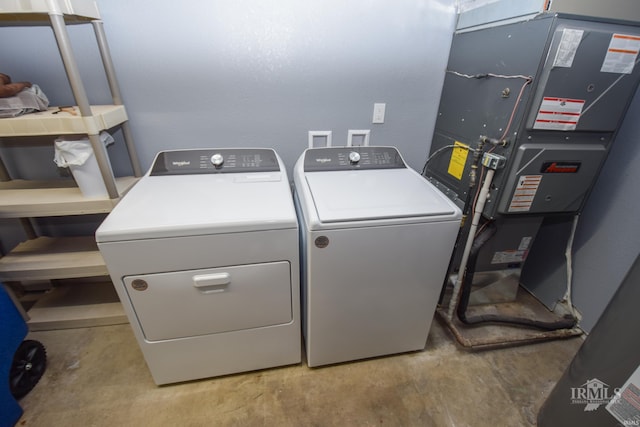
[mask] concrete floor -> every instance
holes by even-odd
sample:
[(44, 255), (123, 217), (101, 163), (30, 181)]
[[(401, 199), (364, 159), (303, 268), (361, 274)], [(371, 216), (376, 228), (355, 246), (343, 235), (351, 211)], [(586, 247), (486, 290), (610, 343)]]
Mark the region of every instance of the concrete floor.
[(528, 346), (474, 353), (459, 350), (447, 331), (436, 318), (425, 351), (319, 368), (309, 369), (304, 364), (159, 387), (154, 384), (129, 326), (124, 325), (30, 333), (29, 338), (41, 341), (47, 349), (49, 361), (47, 370), (35, 389), (20, 401), (25, 412), (18, 426), (213, 426), (379, 426), (534, 426), (538, 410), (582, 343), (581, 337), (548, 342)]

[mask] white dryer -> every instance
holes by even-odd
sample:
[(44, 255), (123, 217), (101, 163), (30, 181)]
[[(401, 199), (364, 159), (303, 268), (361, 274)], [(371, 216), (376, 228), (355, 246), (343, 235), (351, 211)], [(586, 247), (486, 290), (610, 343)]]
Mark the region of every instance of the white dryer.
[(285, 167), (272, 149), (197, 149), (160, 152), (149, 171), (110, 213), (95, 233), (98, 245), (154, 380), (158, 385), (296, 363), (301, 361), (299, 282), (299, 251), (297, 219)]
[(295, 200), (301, 228), (303, 324), (308, 366), (316, 366), (422, 349), (425, 345), (461, 219), (460, 209), (418, 173), (406, 166), (398, 151), (392, 147), (337, 147), (306, 150), (294, 167)]

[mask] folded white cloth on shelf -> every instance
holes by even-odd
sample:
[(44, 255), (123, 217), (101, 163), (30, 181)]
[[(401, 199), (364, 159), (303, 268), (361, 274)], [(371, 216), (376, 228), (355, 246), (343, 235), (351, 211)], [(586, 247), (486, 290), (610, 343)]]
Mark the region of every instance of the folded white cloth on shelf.
[(28, 113), (39, 111), (43, 111), (47, 109), (49, 105), (49, 101), (47, 97), (37, 84), (33, 84), (30, 88), (26, 88), (14, 96), (10, 97), (0, 98), (0, 118), (15, 117)]

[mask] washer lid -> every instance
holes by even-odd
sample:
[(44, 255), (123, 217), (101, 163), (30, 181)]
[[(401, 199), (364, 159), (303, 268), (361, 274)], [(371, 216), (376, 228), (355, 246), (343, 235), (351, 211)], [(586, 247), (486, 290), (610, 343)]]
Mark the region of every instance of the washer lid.
[(307, 172), (305, 176), (313, 199), (318, 217), (321, 223), (331, 223), (349, 221), (360, 221), (399, 218), (445, 216), (457, 214), (456, 208), (436, 189), (428, 181), (410, 169), (386, 169), (382, 170), (335, 171), (323, 172)]

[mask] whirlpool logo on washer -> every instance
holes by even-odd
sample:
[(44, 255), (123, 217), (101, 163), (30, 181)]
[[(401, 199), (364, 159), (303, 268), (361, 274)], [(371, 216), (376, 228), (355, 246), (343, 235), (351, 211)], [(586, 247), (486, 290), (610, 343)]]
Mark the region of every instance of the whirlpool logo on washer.
[(172, 164), (174, 166), (182, 167), (183, 166), (188, 166), (192, 163), (189, 161), (173, 161)]
[(333, 160), (330, 158), (316, 158), (315, 161), (322, 164), (331, 162)]

